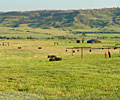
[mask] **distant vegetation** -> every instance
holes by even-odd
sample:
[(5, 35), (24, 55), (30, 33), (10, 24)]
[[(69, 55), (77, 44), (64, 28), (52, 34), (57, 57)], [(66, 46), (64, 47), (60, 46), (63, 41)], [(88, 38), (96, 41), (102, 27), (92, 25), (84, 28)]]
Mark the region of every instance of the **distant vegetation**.
[(17, 12), (1, 12), (0, 15), (0, 26), (5, 27), (18, 27), (22, 24), (25, 24), (30, 27), (35, 28), (49, 29), (52, 28), (62, 28), (63, 30), (66, 29), (92, 29), (97, 28), (98, 31), (109, 32), (114, 32), (114, 31), (118, 32), (119, 30), (120, 29), (115, 30), (120, 26), (120, 8), (107, 8), (105, 9), (84, 10), (47, 10), (35, 11)]

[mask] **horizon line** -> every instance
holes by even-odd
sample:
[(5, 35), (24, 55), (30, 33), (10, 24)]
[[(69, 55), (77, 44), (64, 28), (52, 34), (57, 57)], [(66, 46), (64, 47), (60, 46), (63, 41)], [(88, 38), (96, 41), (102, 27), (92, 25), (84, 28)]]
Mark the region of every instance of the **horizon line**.
[(120, 7), (104, 7), (102, 8), (83, 8), (77, 9), (79, 8), (75, 9), (77, 8), (73, 9), (36, 9), (32, 10), (34, 9), (26, 10), (18, 10), (4, 11), (0, 11), (0, 13), (14, 12), (24, 12), (37, 11), (72, 11), (85, 10), (96, 10), (109, 9), (116, 8), (120, 8)]

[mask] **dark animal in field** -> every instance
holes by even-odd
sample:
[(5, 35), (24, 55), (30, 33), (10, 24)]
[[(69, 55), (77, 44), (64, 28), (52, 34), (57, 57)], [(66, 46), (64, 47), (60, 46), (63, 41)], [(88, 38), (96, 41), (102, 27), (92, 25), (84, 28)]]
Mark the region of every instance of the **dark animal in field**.
[(48, 55), (48, 58), (56, 58), (56, 56), (54, 55)]
[(18, 47), (18, 49), (23, 49), (20, 47)]
[(114, 50), (118, 48), (116, 47), (114, 47)]
[(42, 49), (42, 47), (38, 47), (38, 49)]
[(63, 58), (59, 58), (54, 55), (48, 55), (48, 58), (50, 58), (49, 61), (61, 61), (62, 59)]
[(75, 53), (75, 50), (73, 50), (73, 53)]
[(50, 58), (49, 61), (61, 61), (62, 59), (63, 58), (59, 58), (55, 57), (57, 58)]
[(92, 52), (91, 48), (89, 51), (90, 52)]
[(76, 43), (80, 43), (80, 40), (76, 40)]

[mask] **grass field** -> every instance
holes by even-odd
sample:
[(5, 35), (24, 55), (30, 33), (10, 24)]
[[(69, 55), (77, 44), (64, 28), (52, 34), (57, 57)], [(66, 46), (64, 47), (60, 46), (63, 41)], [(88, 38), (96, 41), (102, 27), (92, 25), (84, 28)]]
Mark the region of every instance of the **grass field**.
[[(69, 43), (70, 40), (4, 40), (5, 42), (9, 42), (11, 46), (0, 46), (0, 99), (3, 100), (17, 100), (119, 100), (120, 98), (120, 54), (118, 49), (116, 50), (110, 49), (112, 57), (105, 59), (104, 54), (108, 50), (93, 50), (90, 53), (88, 48), (84, 50), (84, 59), (81, 58), (81, 52), (77, 52), (71, 57), (71, 50), (65, 51), (67, 47), (77, 47), (81, 46), (92, 47), (100, 47), (108, 45), (113, 46), (117, 43), (120, 43), (119, 39), (115, 40), (111, 40), (104, 40), (103, 43), (94, 44), (90, 44), (84, 43), (76, 44), (74, 40)], [(57, 55), (58, 57), (62, 57), (63, 61), (57, 61), (50, 62), (47, 56), (51, 54)], [(59, 42), (59, 46), (54, 46), (55, 41)], [(38, 49), (38, 47), (42, 47), (42, 49)], [(19, 46), (23, 49), (18, 49)], [(3, 42), (3, 40), (0, 41)]]
[[(111, 58), (105, 58), (105, 52), (108, 53), (108, 49), (90, 49), (93, 51), (91, 53), (89, 49), (84, 49), (83, 60), (81, 54), (81, 48), (78, 53), (77, 49), (73, 55), (71, 49), (66, 50), (66, 48), (79, 47), (89, 47), (96, 48), (108, 46), (114, 47), (116, 44), (120, 44), (120, 8), (102, 8), (104, 9), (86, 10), (62, 10), (49, 10), (17, 12), (1, 12), (0, 15), (0, 100), (120, 100), (120, 49), (109, 49), (111, 53)], [(58, 57), (62, 58), (62, 61), (49, 61), (47, 55), (55, 55)], [(102, 43), (90, 44), (86, 41), (90, 39), (96, 39), (102, 41)], [(85, 40), (85, 43), (76, 43), (76, 40)], [(58, 42), (60, 45), (54, 45), (54, 42)], [(5, 41), (6, 46), (1, 45)], [(7, 42), (9, 42), (10, 46), (7, 46)], [(38, 49), (40, 47), (43, 49)], [(120, 47), (120, 45), (116, 46)]]

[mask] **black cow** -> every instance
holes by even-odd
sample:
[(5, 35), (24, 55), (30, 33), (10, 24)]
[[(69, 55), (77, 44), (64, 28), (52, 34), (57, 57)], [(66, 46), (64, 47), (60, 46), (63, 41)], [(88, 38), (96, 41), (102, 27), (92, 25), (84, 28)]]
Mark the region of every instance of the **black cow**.
[(48, 58), (56, 58), (56, 56), (54, 55), (48, 55)]
[(50, 58), (49, 61), (61, 61), (62, 59), (63, 58), (59, 58), (55, 57), (57, 58)]

